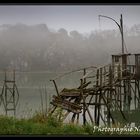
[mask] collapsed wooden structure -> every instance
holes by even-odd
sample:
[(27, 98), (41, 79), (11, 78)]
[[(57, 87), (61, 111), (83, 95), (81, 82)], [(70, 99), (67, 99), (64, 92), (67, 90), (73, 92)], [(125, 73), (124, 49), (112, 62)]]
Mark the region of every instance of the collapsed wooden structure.
[[(54, 95), (51, 104), (54, 106), (50, 110), (49, 115), (53, 114), (58, 107), (62, 109), (64, 112), (63, 118), (59, 117), (61, 119), (65, 120), (68, 115), (72, 113), (71, 121), (74, 122), (79, 120), (79, 115), (83, 115), (83, 124), (90, 122), (96, 125), (100, 125), (102, 123), (109, 125), (121, 123), (130, 123), (134, 122), (137, 126), (140, 122), (140, 118), (139, 120), (140, 114), (140, 54), (119, 54), (115, 55), (112, 55), (112, 60), (111, 64), (101, 67), (90, 67), (82, 69), (83, 73), (83, 77), (81, 77), (79, 87), (75, 88), (69, 89), (64, 88), (61, 92), (58, 91), (58, 87), (56, 81), (61, 77), (58, 77), (52, 81), (55, 87), (57, 95)], [(87, 114), (90, 117), (87, 120)], [(92, 109), (94, 113), (90, 113)]]

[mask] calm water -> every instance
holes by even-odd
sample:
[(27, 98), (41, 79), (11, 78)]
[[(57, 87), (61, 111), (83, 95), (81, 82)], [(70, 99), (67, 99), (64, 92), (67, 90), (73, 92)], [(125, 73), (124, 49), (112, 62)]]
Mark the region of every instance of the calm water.
[[(50, 79), (54, 79), (55, 77), (63, 74), (64, 73), (59, 73), (41, 72), (17, 72), (16, 75), (16, 83), (18, 88), (19, 94), (19, 100), (16, 111), (16, 117), (30, 117), (34, 113), (37, 111), (42, 109), (41, 104), (41, 94), (43, 98), (43, 101), (44, 109), (49, 107), (49, 103), (51, 99), (52, 95), (56, 95), (56, 92), (53, 84), (50, 80)], [(83, 73), (77, 72), (76, 73), (70, 74), (57, 80), (56, 81), (60, 92), (63, 88), (65, 88), (78, 87), (80, 83), (80, 79)], [(2, 89), (4, 77), (4, 73), (2, 71), (0, 74), (0, 94), (2, 91)], [(5, 112), (2, 104), (0, 107), (0, 114), (5, 114)], [(10, 79), (11, 74), (9, 74), (10, 76), (9, 75)]]

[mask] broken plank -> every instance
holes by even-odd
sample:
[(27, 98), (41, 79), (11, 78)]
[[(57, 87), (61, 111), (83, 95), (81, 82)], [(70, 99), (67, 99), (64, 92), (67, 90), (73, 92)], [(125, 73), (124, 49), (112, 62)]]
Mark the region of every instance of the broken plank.
[(52, 105), (63, 108), (64, 109), (77, 114), (83, 112), (79, 109), (75, 109), (71, 108), (71, 106), (64, 104), (53, 102), (51, 102)]

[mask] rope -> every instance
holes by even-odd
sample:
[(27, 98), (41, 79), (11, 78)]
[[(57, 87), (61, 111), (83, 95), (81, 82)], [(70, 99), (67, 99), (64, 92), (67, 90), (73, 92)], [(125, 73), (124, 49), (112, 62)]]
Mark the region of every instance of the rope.
[(89, 66), (91, 67), (87, 67), (75, 70), (68, 72), (58, 76), (53, 79), (51, 79), (51, 81), (56, 80), (63, 77), (72, 73), (81, 71), (85, 69), (87, 70), (88, 69), (92, 68), (97, 69), (97, 67), (93, 66)]

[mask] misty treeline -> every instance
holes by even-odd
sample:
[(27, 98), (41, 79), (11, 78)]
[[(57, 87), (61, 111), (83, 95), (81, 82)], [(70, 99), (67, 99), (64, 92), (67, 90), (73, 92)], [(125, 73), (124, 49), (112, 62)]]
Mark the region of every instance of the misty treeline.
[[(81, 34), (76, 31), (72, 31), (68, 33), (65, 29), (62, 28), (56, 31), (48, 28), (46, 24), (31, 25), (19, 24), (12, 25), (8, 24), (0, 25), (0, 69), (15, 69), (21, 71), (38, 71), (42, 70), (49, 71), (63, 71), (75, 69), (88, 66), (93, 65), (97, 66), (109, 63), (111, 58), (111, 54), (121, 53), (121, 38), (119, 29), (111, 30), (95, 30), (88, 34)], [(124, 33), (125, 43), (129, 53), (140, 53), (140, 23), (139, 25), (135, 25), (130, 28), (124, 26)]]

